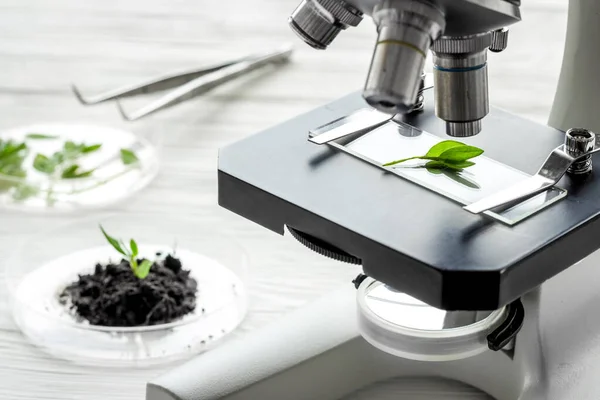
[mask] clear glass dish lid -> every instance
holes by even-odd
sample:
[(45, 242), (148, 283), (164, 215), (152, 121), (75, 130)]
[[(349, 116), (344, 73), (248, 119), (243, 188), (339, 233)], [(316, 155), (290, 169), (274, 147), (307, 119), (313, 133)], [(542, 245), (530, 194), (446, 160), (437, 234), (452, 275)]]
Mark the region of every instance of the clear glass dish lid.
[(430, 306), (406, 294), (395, 290), (368, 277), (360, 286), (357, 293), (359, 332), (369, 343), (383, 351), (404, 358), (425, 361), (447, 361), (471, 357), (487, 350), (487, 336), (505, 320), (506, 308), (493, 311), (447, 311)]
[(30, 125), (17, 127), (0, 132), (0, 208), (43, 213), (64, 213), (97, 209), (119, 202), (132, 196), (147, 186), (159, 172), (159, 137), (151, 135), (143, 137), (131, 131), (108, 126), (72, 123), (38, 123)]

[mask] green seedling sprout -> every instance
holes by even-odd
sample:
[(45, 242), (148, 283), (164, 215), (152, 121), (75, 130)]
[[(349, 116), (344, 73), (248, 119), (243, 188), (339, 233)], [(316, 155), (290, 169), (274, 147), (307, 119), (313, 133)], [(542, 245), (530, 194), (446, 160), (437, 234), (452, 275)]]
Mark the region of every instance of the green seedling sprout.
[(140, 279), (145, 279), (148, 275), (153, 262), (147, 259), (143, 259), (142, 262), (138, 264), (137, 258), (138, 252), (138, 246), (134, 239), (130, 240), (129, 249), (122, 240), (118, 240), (108, 235), (102, 226), (100, 224), (100, 228), (104, 236), (109, 243), (115, 250), (129, 259), (130, 265), (135, 276)]
[(475, 165), (475, 163), (469, 160), (482, 154), (485, 150), (456, 141), (449, 140), (440, 142), (435, 145), (423, 156), (416, 156), (393, 161), (383, 164), (383, 166), (393, 166), (411, 160), (420, 159), (429, 161), (423, 166), (428, 169), (446, 169), (456, 171), (460, 171), (465, 168)]

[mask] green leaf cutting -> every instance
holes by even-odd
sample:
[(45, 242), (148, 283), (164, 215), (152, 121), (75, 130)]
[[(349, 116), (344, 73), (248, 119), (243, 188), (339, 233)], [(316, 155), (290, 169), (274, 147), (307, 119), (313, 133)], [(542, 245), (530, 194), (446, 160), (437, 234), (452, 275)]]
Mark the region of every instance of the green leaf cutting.
[(464, 146), (464, 144), (460, 142), (451, 140), (447, 140), (438, 143), (432, 147), (430, 149), (426, 154), (425, 156), (430, 157), (437, 157), (439, 156), (446, 151), (452, 148), (457, 147)]
[(66, 179), (75, 179), (88, 177), (92, 175), (94, 171), (92, 168), (92, 170), (84, 171), (79, 171), (79, 166), (76, 164), (74, 164), (64, 170), (61, 174), (61, 178)]
[(442, 169), (446, 168), (447, 169), (459, 171), (465, 168), (475, 165), (475, 163), (470, 161), (455, 162), (441, 161), (430, 161), (424, 165), (429, 169)]
[(59, 137), (55, 135), (42, 134), (40, 133), (30, 133), (26, 135), (27, 140), (28, 139), (35, 140), (51, 140), (56, 139)]
[(133, 164), (138, 162), (139, 160), (136, 154), (132, 151), (128, 149), (121, 149), (120, 152), (121, 155), (121, 159), (124, 165), (128, 165)]
[(12, 194), (13, 199), (18, 201), (22, 201), (34, 196), (35, 196), (39, 193), (39, 189), (37, 187), (23, 183), (21, 183), (16, 186), (14, 191)]
[(34, 159), (33, 163), (33, 167), (40, 172), (48, 174), (54, 173), (57, 164), (55, 160), (46, 156), (42, 154), (37, 154)]
[(37, 188), (22, 182), (22, 179), (27, 177), (27, 173), (23, 165), (28, 153), (28, 146), (24, 143), (18, 143), (12, 140), (0, 140), (0, 191), (4, 192), (13, 190), (11, 193), (14, 200), (18, 201), (22, 201), (37, 194)]
[(9, 177), (22, 178), (26, 176), (26, 172), (23, 168), (23, 163), (27, 154), (27, 147), (25, 143), (16, 143), (10, 140), (8, 141), (4, 141), (0, 140), (0, 174), (5, 175)]
[(97, 151), (98, 150), (102, 147), (102, 144), (93, 144), (95, 145), (86, 146), (82, 148), (81, 152), (84, 154), (85, 154)]
[(484, 151), (476, 147), (467, 145), (462, 146), (454, 147), (447, 150), (442, 153), (439, 157), (445, 161), (462, 162), (481, 155)]
[(429, 170), (438, 169), (447, 169), (457, 171), (476, 165), (473, 161), (467, 161), (484, 153), (482, 149), (459, 142), (450, 140), (440, 142), (435, 145), (423, 156), (416, 156), (393, 161), (383, 164), (383, 166), (393, 166), (411, 160), (429, 160), (424, 166)]

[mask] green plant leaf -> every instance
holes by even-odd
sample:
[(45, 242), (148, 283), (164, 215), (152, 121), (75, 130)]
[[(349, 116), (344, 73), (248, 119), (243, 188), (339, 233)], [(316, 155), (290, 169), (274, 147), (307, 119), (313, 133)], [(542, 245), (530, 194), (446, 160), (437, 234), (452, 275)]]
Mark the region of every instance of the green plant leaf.
[(25, 177), (26, 173), (22, 166), (27, 154), (27, 146), (23, 143), (16, 143), (12, 141), (4, 141), (0, 140), (0, 174), (16, 177)]
[(74, 164), (64, 170), (63, 171), (61, 175), (62, 178), (71, 178), (75, 177), (79, 168), (79, 166), (75, 164)]
[(72, 179), (83, 178), (88, 177), (92, 175), (94, 171), (94, 169), (86, 171), (80, 172), (79, 170), (79, 166), (76, 164), (74, 164), (64, 170), (61, 174), (61, 178), (66, 179)]
[(429, 166), (428, 167), (427, 164), (424, 167), (426, 168), (428, 172), (433, 173), (431, 174), (439, 175), (443, 174), (444, 169), (443, 167)]
[(49, 158), (42, 154), (37, 154), (34, 159), (33, 163), (33, 167), (37, 170), (44, 173), (49, 174), (53, 174), (56, 168), (56, 164), (55, 161)]
[(456, 162), (465, 161), (483, 154), (484, 151), (481, 149), (473, 146), (463, 145), (464, 146), (455, 147), (445, 150), (441, 155), (440, 153), (439, 158), (445, 161), (452, 161)]
[(84, 154), (84, 150), (87, 146), (84, 144), (78, 144), (72, 141), (66, 141), (63, 146), (63, 151), (57, 153), (58, 156), (62, 155), (63, 160), (74, 160)]
[(72, 141), (66, 141), (63, 146), (64, 150), (67, 152), (78, 152), (80, 151), (82, 146), (76, 144)]
[(423, 156), (415, 156), (394, 161), (383, 164), (383, 166), (390, 166), (410, 160), (419, 159), (430, 161), (424, 165), (430, 170), (437, 169), (445, 169), (460, 170), (475, 164), (471, 162), (467, 162), (467, 160), (481, 155), (484, 151), (476, 147), (468, 145), (453, 140), (441, 141), (435, 145)]
[(136, 154), (132, 151), (128, 149), (121, 149), (120, 151), (121, 159), (123, 163), (123, 164), (128, 165), (133, 164), (138, 162), (139, 160)]
[(136, 257), (138, 254), (138, 248), (137, 244), (134, 239), (131, 239), (130, 242), (130, 248), (132, 253), (132, 257)]
[(128, 255), (122, 248), (117, 240), (107, 234), (102, 226), (100, 224), (100, 228), (102, 232), (106, 239), (111, 245), (117, 251), (123, 255), (128, 256)]
[(65, 160), (65, 153), (63, 152), (56, 152), (52, 155), (51, 160), (56, 164), (62, 164)]
[(55, 135), (42, 134), (38, 133), (30, 133), (26, 135), (27, 140), (28, 139), (37, 140), (45, 140), (56, 139), (59, 137)]
[(136, 276), (140, 279), (145, 279), (148, 275), (153, 264), (153, 262), (149, 260), (145, 259), (140, 263), (140, 264), (137, 269)]
[(5, 163), (8, 158), (16, 157), (14, 156), (19, 156), (19, 153), (27, 149), (26, 143), (21, 143), (17, 144), (12, 141), (3, 142), (0, 146), (0, 159)]
[(458, 171), (476, 164), (470, 161), (453, 162), (439, 161), (430, 161), (424, 165), (429, 169), (449, 169)]
[(446, 163), (445, 163), (442, 161), (430, 161), (426, 163), (424, 167), (428, 169), (442, 169), (446, 167)]
[(460, 142), (451, 140), (447, 140), (438, 143), (429, 149), (425, 156), (428, 157), (437, 157), (441, 155), (446, 151), (452, 148), (460, 147), (466, 145)]
[(34, 196), (35, 196), (39, 193), (39, 189), (34, 186), (26, 184), (18, 184), (15, 188), (14, 192), (12, 194), (13, 199), (17, 201), (22, 201)]
[(82, 153), (85, 154), (91, 153), (96, 151), (100, 149), (102, 146), (102, 144), (93, 144), (95, 145), (84, 146), (81, 150)]

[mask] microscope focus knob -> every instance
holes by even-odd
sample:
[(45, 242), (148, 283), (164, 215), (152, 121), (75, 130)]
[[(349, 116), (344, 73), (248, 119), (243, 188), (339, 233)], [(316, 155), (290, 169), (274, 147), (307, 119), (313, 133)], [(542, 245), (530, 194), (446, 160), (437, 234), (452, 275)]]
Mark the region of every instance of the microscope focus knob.
[(341, 30), (345, 29), (349, 26), (357, 26), (362, 19), (362, 12), (361, 12), (342, 0), (303, 0), (288, 19), (289, 25), (296, 34), (311, 47), (322, 50), (327, 48), (330, 43), (334, 40)]
[(489, 48), (490, 51), (495, 52), (500, 52), (506, 49), (508, 44), (508, 38), (509, 32), (507, 28), (503, 28), (492, 32), (492, 42)]
[[(580, 157), (584, 154), (594, 150), (595, 147), (596, 137), (595, 133), (587, 129), (579, 128), (570, 128), (565, 135), (565, 147), (568, 154), (575, 158)], [(579, 159), (570, 166), (567, 172), (572, 175), (583, 175), (592, 171), (592, 159), (591, 155), (589, 155)]]

